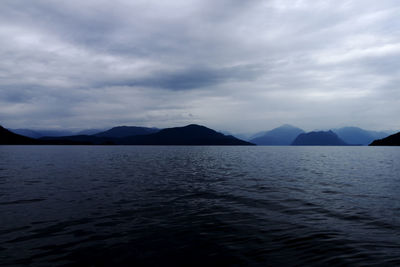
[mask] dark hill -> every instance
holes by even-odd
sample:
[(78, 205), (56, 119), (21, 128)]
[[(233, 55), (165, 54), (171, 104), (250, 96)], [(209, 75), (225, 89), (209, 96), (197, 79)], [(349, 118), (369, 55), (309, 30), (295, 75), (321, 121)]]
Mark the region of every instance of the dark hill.
[(292, 145), (297, 146), (303, 146), (301, 145), (308, 146), (342, 146), (347, 145), (344, 141), (339, 138), (334, 132), (330, 131), (319, 131), (317, 132), (312, 132), (300, 134), (293, 142)]
[(376, 140), (371, 143), (370, 146), (400, 146), (400, 132), (395, 134), (394, 134), (382, 139)]
[(168, 128), (159, 131), (159, 132), (147, 135), (141, 135), (123, 138), (118, 141), (122, 144), (131, 145), (254, 145), (250, 143), (236, 138), (232, 136), (225, 135), (203, 126), (197, 125), (192, 124), (187, 126), (182, 127)]
[(24, 136), (17, 134), (14, 133), (0, 126), (0, 145), (29, 145), (40, 144), (40, 141)]
[(251, 142), (258, 145), (290, 145), (299, 134), (304, 133), (302, 129), (288, 125), (283, 125), (279, 127), (266, 132), (261, 136), (259, 136), (250, 140), (250, 142)]
[(140, 127), (134, 126), (118, 126), (110, 129), (106, 131), (95, 134), (95, 136), (99, 137), (116, 138), (120, 138), (133, 136), (138, 135), (145, 135), (155, 133), (159, 131), (159, 129), (155, 128)]

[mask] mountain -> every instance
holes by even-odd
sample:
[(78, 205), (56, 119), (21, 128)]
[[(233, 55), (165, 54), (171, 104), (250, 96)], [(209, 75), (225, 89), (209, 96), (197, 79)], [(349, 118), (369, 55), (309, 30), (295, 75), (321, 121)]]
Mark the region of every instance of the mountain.
[(75, 135), (94, 135), (101, 132), (105, 131), (105, 129), (84, 129), (86, 130), (81, 130), (75, 133)]
[(390, 134), (385, 132), (370, 131), (366, 130), (356, 127), (345, 127), (341, 128), (332, 130), (344, 141), (349, 144), (367, 145), (377, 139), (381, 139), (386, 137)]
[(12, 145), (16, 144), (21, 145), (27, 145), (40, 144), (40, 142), (38, 140), (34, 139), (24, 136), (14, 133), (0, 126), (0, 145)]
[(12, 132), (21, 135), (33, 138), (50, 137), (59, 137), (77, 135), (92, 135), (103, 131), (105, 130), (93, 129), (87, 129), (76, 132), (77, 131), (67, 130), (57, 130), (35, 129), (36, 130), (29, 129), (8, 129)]
[(168, 128), (161, 130), (156, 133), (145, 135), (140, 135), (122, 138), (117, 141), (121, 144), (132, 145), (254, 145), (250, 143), (236, 138), (232, 136), (228, 136), (203, 126), (192, 124), (187, 126), (181, 127)]
[(293, 142), (292, 145), (297, 146), (303, 146), (301, 145), (308, 146), (343, 146), (347, 145), (344, 141), (337, 136), (334, 132), (330, 131), (317, 131), (319, 132), (314, 132), (304, 133), (300, 134)]
[(117, 143), (112, 138), (108, 138), (98, 137), (91, 135), (72, 135), (70, 136), (47, 136), (39, 138), (39, 140), (49, 143), (54, 144), (66, 145), (70, 144), (91, 145), (112, 145)]
[(74, 132), (66, 130), (40, 130), (22, 129), (8, 129), (14, 133), (25, 136), (33, 138), (39, 138), (45, 136), (63, 136), (72, 135), (75, 133)]
[(301, 129), (290, 125), (283, 125), (279, 127), (266, 132), (260, 136), (250, 139), (250, 142), (259, 145), (288, 145), (292, 144), (292, 143), (299, 134), (304, 133), (305, 132)]
[(382, 139), (376, 140), (371, 143), (370, 146), (400, 146), (400, 132), (395, 134), (394, 134)]
[(95, 136), (100, 137), (117, 138), (121, 138), (138, 135), (145, 135), (155, 133), (159, 131), (159, 129), (155, 128), (142, 127), (132, 126), (119, 126), (110, 129), (106, 131), (95, 134)]

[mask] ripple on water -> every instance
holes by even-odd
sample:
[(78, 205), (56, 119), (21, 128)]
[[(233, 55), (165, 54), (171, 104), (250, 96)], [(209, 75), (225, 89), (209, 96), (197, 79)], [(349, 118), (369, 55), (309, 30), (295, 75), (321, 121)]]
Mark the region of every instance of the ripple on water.
[(0, 260), (6, 265), (16, 264), (38, 266), (71, 265), (241, 265), (400, 265), (400, 259), (400, 213), (399, 178), (400, 166), (395, 165), (400, 154), (399, 150), (356, 147), (335, 148), (267, 147), (107, 147), (97, 146), (63, 147), (49, 146), (45, 147), (8, 147), (1, 150), (0, 155), (8, 165), (1, 168), (0, 182), (1, 186), (0, 205), (2, 217), (0, 221)]

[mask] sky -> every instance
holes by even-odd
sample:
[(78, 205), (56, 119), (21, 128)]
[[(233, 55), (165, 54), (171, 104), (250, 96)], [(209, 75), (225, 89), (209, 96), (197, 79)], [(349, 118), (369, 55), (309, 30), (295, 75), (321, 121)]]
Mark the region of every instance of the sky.
[(373, 130), (400, 129), (400, 2), (396, 0), (360, 0), (356, 1), (320, 0), (171, 0), (167, 1), (139, 0), (114, 1), (90, 0), (47, 1), (1, 0), (0, 5), (0, 124), (8, 128), (84, 129), (126, 125), (161, 127), (181, 126), (192, 123), (201, 124), (215, 129), (239, 133), (267, 130), (288, 123), (307, 130), (355, 126)]

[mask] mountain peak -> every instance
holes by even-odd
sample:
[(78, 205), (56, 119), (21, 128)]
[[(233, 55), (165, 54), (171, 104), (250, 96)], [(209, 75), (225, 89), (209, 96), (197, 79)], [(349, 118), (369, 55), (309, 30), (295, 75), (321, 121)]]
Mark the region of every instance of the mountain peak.
[(254, 143), (258, 145), (290, 145), (293, 141), (299, 134), (304, 133), (305, 132), (301, 129), (288, 124), (285, 124), (279, 127), (278, 127), (266, 132), (265, 133), (250, 140), (250, 142)]
[(138, 126), (127, 126), (123, 125), (125, 126), (117, 126), (110, 129), (106, 131), (95, 134), (94, 136), (100, 137), (113, 138), (122, 138), (130, 136), (141, 135), (149, 134), (154, 133), (159, 131), (159, 129), (155, 128), (142, 127)]
[(282, 128), (291, 129), (296, 128), (297, 129), (299, 128), (292, 125), (288, 124), (284, 124), (276, 128)]
[(252, 145), (252, 144), (241, 140), (231, 136), (227, 136), (214, 130), (201, 125), (194, 124), (190, 124), (182, 127), (178, 127), (168, 128), (163, 129), (158, 132), (152, 134), (135, 136), (125, 138), (122, 140), (122, 144), (145, 145)]

